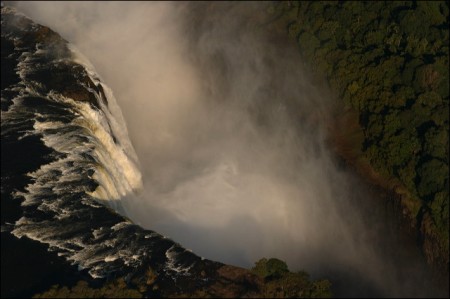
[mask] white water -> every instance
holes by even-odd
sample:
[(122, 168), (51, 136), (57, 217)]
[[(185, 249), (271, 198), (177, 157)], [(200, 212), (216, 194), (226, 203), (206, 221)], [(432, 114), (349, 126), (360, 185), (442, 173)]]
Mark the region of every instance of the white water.
[[(226, 5), (220, 14), (192, 16), (207, 20), (194, 30), (189, 22), (189, 5), (138, 3), (128, 6), (113, 2), (90, 4), (89, 9), (77, 4), (20, 5), (35, 19), (53, 27), (76, 44), (93, 62), (118, 96), (142, 167), (144, 186), (140, 196), (127, 196), (120, 200), (128, 216), (135, 222), (172, 238), (202, 256), (241, 266), (249, 266), (263, 256), (282, 258), (295, 270), (304, 269), (317, 273), (330, 262), (346, 263), (355, 271), (366, 272), (364, 264), (377, 264), (379, 257), (372, 255), (369, 245), (358, 237), (364, 229), (358, 215), (346, 200), (352, 189), (350, 178), (336, 167), (326, 148), (323, 127), (326, 121), (326, 112), (332, 102), (328, 94), (313, 86), (307, 74), (303, 69), (297, 51), (279, 48), (243, 24), (241, 14), (258, 8), (253, 4), (239, 11), (229, 11)], [(96, 171), (97, 178), (104, 186), (96, 191), (95, 196), (116, 198), (123, 189), (111, 186), (120, 179), (106, 171)], [(299, 122), (290, 118), (289, 112), (294, 109)], [(134, 183), (133, 175), (126, 175)], [(105, 148), (111, 144), (105, 139)]]
[[(80, 115), (70, 124), (64, 124), (60, 122), (42, 121), (35, 120), (34, 132), (25, 132), (24, 136), (35, 134), (41, 134), (45, 145), (69, 156), (66, 160), (81, 161), (85, 158), (79, 158), (79, 153), (88, 153), (93, 150), (99, 166), (94, 175), (101, 185), (92, 195), (99, 199), (111, 199), (116, 200), (126, 195), (142, 188), (141, 174), (138, 168), (138, 159), (129, 139), (125, 122), (111, 89), (99, 80), (92, 65), (71, 45), (70, 48), (75, 58), (74, 61), (81, 63), (85, 68), (94, 84), (101, 84), (107, 98), (108, 106), (96, 94), (101, 110), (94, 109), (88, 103), (78, 102), (52, 92), (43, 95), (36, 91), (36, 85), (40, 83), (26, 79), (27, 72), (33, 71), (29, 64), (32, 59), (44, 53), (43, 49), (37, 49), (34, 53), (24, 52), (21, 57), (18, 66), (17, 72), (22, 80), (23, 87), (17, 88), (20, 92), (20, 96), (14, 100), (15, 107), (11, 107), (9, 112), (2, 112), (2, 119), (6, 121), (10, 119), (19, 119), (18, 115), (27, 113), (20, 111), (20, 97), (27, 96), (40, 96), (47, 97), (52, 101), (63, 103), (74, 113)], [(85, 131), (86, 135), (92, 136), (90, 143), (80, 143), (73, 132), (64, 133), (54, 132), (68, 125), (73, 125)], [(34, 118), (40, 117), (42, 119), (43, 115), (35, 112)], [(116, 138), (117, 144), (112, 139), (113, 134)]]
[[(84, 220), (81, 224), (75, 220), (91, 215), (90, 209), (97, 209), (103, 206), (95, 203), (94, 199), (120, 211), (120, 199), (142, 188), (141, 174), (137, 166), (138, 160), (129, 139), (125, 123), (111, 90), (105, 84), (101, 83), (93, 68), (87, 60), (82, 61), (92, 82), (102, 86), (106, 97), (106, 104), (99, 93), (90, 90), (96, 97), (100, 110), (85, 102), (76, 101), (53, 91), (44, 92), (41, 83), (28, 79), (38, 65), (34, 65), (34, 58), (47, 54), (38, 44), (35, 51), (26, 52), (21, 55), (17, 70), (21, 81), (11, 88), (19, 93), (7, 111), (2, 111), (2, 135), (15, 131), (19, 140), (32, 136), (38, 136), (46, 147), (55, 150), (51, 155), (51, 162), (44, 164), (37, 170), (27, 174), (31, 179), (31, 183), (25, 187), (25, 192), (16, 192), (16, 196), (23, 198), (24, 215), (15, 223), (11, 233), (19, 238), (26, 237), (49, 245), (51, 250), (56, 250), (59, 256), (63, 256), (81, 269), (87, 268), (93, 277), (101, 277), (112, 270), (124, 268), (120, 265), (138, 266), (149, 251), (144, 245), (140, 249), (131, 250), (132, 243), (127, 240), (127, 236), (118, 237), (131, 223), (127, 221), (108, 227), (93, 230), (91, 239), (87, 234), (98, 225)], [(91, 178), (98, 183), (98, 187), (91, 192), (88, 178), (89, 169)], [(110, 234), (108, 240), (100, 242), (95, 241), (105, 234)], [(31, 128), (21, 130), (30, 119), (34, 122)], [(79, 53), (72, 48), (76, 61), (81, 61)], [(25, 97), (28, 102), (33, 101), (33, 110), (25, 105)], [(42, 212), (48, 217), (40, 220), (38, 211)], [(46, 109), (56, 103), (59, 110)], [(41, 160), (40, 153), (30, 152)], [(113, 265), (107, 267), (103, 262)], [(55, 61), (47, 61), (49, 65)], [(67, 61), (72, 62), (70, 56)], [(73, 118), (70, 122), (67, 117)]]
[[(72, 103), (78, 108), (81, 115), (80, 121), (86, 123), (80, 125), (87, 128), (92, 135), (96, 137), (98, 143), (95, 149), (100, 166), (97, 170), (94, 177), (100, 184), (96, 191), (91, 194), (96, 198), (106, 200), (117, 200), (133, 192), (136, 192), (142, 189), (142, 183), (141, 174), (138, 168), (138, 159), (133, 147), (129, 139), (126, 124), (116, 100), (110, 88), (99, 80), (94, 68), (90, 62), (73, 46), (69, 47), (75, 57), (74, 61), (83, 65), (87, 71), (91, 80), (96, 85), (101, 84), (107, 100), (107, 107), (102, 100), (98, 99), (100, 105), (101, 111), (95, 110), (86, 103)], [(116, 136), (117, 144), (113, 141), (112, 136)]]
[[(368, 280), (372, 286), (395, 295), (400, 282), (406, 284), (399, 293), (413, 288), (402, 270), (377, 251), (377, 227), (365, 224), (361, 214), (350, 198), (362, 198), (367, 195), (365, 190), (360, 190), (352, 176), (339, 169), (332, 159), (325, 143), (324, 132), (327, 110), (333, 104), (328, 94), (313, 85), (296, 52), (279, 48), (243, 25), (241, 13), (258, 7), (236, 11), (225, 9), (198, 16), (180, 12), (187, 7), (163, 3), (135, 3), (131, 5), (110, 2), (89, 4), (89, 10), (77, 3), (30, 5), (29, 13), (71, 38), (93, 61), (118, 96), (140, 159), (145, 180), (141, 196), (124, 196), (120, 203), (125, 206), (127, 215), (137, 223), (171, 237), (200, 255), (236, 265), (249, 266), (262, 256), (282, 258), (294, 270), (304, 269), (319, 276), (324, 269), (337, 269)], [(98, 159), (118, 157), (128, 183), (118, 187), (113, 185), (121, 180), (119, 174), (96, 170), (96, 177), (103, 185), (92, 194), (100, 198), (115, 198), (137, 181), (129, 164), (119, 153), (112, 154), (108, 149), (106, 156), (98, 155)], [(109, 139), (94, 129), (93, 133), (105, 149), (113, 145)], [(196, 27), (189, 26), (189, 17), (204, 18), (205, 22)], [(115, 164), (102, 160), (112, 170), (117, 170)], [(94, 115), (87, 114), (87, 119), (95, 119)], [(110, 131), (102, 126), (104, 135)], [(291, 118), (291, 110), (298, 120)], [(113, 260), (109, 255), (102, 260)]]

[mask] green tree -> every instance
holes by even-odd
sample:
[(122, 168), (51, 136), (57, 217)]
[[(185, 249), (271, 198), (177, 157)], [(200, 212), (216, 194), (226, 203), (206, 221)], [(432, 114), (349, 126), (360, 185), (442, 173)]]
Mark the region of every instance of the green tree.
[(268, 261), (265, 257), (255, 263), (255, 267), (252, 268), (252, 272), (264, 278), (270, 279), (273, 278), (278, 278), (289, 272), (288, 268), (285, 262), (275, 258), (270, 258)]
[(448, 165), (445, 165), (441, 160), (433, 159), (424, 163), (418, 168), (419, 180), (418, 188), (419, 194), (422, 198), (427, 199), (431, 196), (442, 190), (444, 190), (446, 178), (448, 178)]

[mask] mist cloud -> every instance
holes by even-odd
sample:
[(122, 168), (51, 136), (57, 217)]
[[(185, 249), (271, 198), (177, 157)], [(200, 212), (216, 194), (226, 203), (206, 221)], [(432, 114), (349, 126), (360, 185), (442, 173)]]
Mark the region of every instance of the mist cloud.
[(104, 80), (113, 90), (126, 120), (130, 136), (140, 161), (145, 190), (140, 195), (122, 199), (128, 216), (138, 224), (168, 236), (202, 256), (227, 263), (248, 267), (261, 257), (277, 257), (286, 261), (292, 270), (305, 269), (315, 275), (322, 275), (326, 270), (339, 268), (356, 276), (364, 276), (380, 288), (393, 291), (399, 282), (391, 265), (386, 265), (374, 246), (377, 227), (368, 227), (356, 206), (359, 198), (368, 196), (366, 191), (357, 188), (358, 180), (337, 166), (325, 144), (325, 126), (333, 103), (331, 95), (321, 86), (313, 84), (295, 48), (283, 41), (274, 39), (249, 20), (260, 4), (201, 3), (133, 2), (24, 2), (17, 4), (18, 8), (39, 23), (49, 26), (78, 47), (91, 61)]

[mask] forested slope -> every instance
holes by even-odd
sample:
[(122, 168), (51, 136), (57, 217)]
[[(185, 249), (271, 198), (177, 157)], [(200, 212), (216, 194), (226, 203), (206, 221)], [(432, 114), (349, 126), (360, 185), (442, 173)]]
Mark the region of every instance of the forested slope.
[[(362, 133), (361, 138), (352, 140), (359, 153), (356, 158), (360, 166), (365, 163), (383, 180), (390, 183), (384, 185), (402, 195), (402, 203), (413, 223), (420, 231), (425, 252), (429, 261), (448, 268), (449, 192), (449, 23), (449, 3), (444, 1), (411, 2), (407, 1), (374, 1), (362, 2), (322, 1), (300, 2), (289, 1), (273, 3), (268, 9), (273, 21), (286, 30), (290, 37), (297, 41), (302, 54), (316, 75), (326, 77), (332, 89), (336, 93), (345, 111), (353, 111)], [(354, 128), (339, 127), (350, 134)]]

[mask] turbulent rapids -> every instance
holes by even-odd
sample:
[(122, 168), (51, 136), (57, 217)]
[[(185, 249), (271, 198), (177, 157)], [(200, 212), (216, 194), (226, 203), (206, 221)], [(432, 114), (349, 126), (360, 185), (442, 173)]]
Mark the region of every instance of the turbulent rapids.
[[(71, 2), (58, 4), (23, 5), (26, 14), (60, 32), (71, 44), (49, 28), (36, 23), (12, 8), (2, 6), (1, 17), (1, 199), (2, 273), (23, 276), (23, 269), (10, 269), (22, 263), (24, 255), (45, 259), (37, 271), (56, 261), (70, 269), (72, 276), (88, 281), (92, 286), (121, 279), (147, 297), (191, 296), (196, 297), (302, 297), (315, 294), (304, 278), (300, 284), (285, 279), (266, 279), (252, 271), (220, 263), (249, 267), (262, 257), (283, 259), (293, 271), (307, 270), (314, 278), (330, 278), (338, 296), (351, 297), (378, 296), (422, 296), (433, 294), (433, 282), (413, 239), (402, 240), (400, 212), (386, 194), (366, 183), (338, 159), (330, 149), (326, 128), (332, 125), (335, 102), (325, 87), (312, 80), (296, 48), (273, 29), (259, 27), (258, 3), (147, 3), (94, 2), (88, 5)], [(39, 282), (25, 294), (10, 287), (10, 292), (26, 297), (50, 287)], [(74, 46), (83, 51), (96, 65), (98, 71)], [(25, 252), (15, 258), (16, 247)], [(118, 102), (128, 122), (129, 134)], [(14, 260), (5, 267), (4, 259)], [(56, 283), (71, 285), (62, 279)], [(171, 236), (183, 246), (166, 237)], [(57, 23), (46, 21), (54, 17)]]
[[(82, 177), (88, 177), (94, 180), (98, 185), (93, 192), (87, 192), (94, 198), (106, 200), (117, 200), (129, 193), (141, 189), (141, 177), (136, 165), (138, 161), (127, 135), (127, 131), (122, 119), (114, 97), (110, 89), (98, 79), (93, 69), (89, 69), (85, 62), (82, 66), (78, 62), (78, 56), (75, 51), (68, 52), (69, 57), (57, 57), (50, 61), (48, 50), (42, 49), (43, 45), (37, 44), (35, 52), (24, 52), (19, 58), (18, 73), (21, 80), (17, 86), (10, 89), (19, 92), (18, 96), (12, 100), (14, 104), (9, 111), (4, 114), (6, 127), (9, 119), (34, 119), (33, 129), (24, 131), (21, 138), (30, 135), (40, 135), (45, 145), (63, 156), (58, 160), (42, 167), (38, 171), (28, 174), (37, 181), (27, 188), (30, 193), (22, 195), (26, 198), (24, 205), (30, 205), (36, 202), (33, 197), (39, 195), (40, 191), (51, 189), (57, 191), (57, 195), (65, 190), (64, 185)], [(75, 91), (71, 98), (65, 90), (61, 92), (40, 88), (39, 81), (34, 81), (33, 77), (40, 76), (40, 74), (55, 70), (67, 71), (71, 69), (78, 69), (74, 75), (78, 77), (73, 84), (79, 85), (80, 90)], [(37, 105), (34, 111), (27, 109), (27, 102), (38, 102), (43, 100), (63, 110), (49, 111), (38, 109), (44, 105)], [(75, 99), (85, 94), (89, 95), (91, 102), (82, 102)], [(46, 63), (36, 65), (37, 60)]]
[[(20, 147), (26, 147), (29, 142), (45, 146), (45, 155), (32, 146), (25, 154), (41, 160), (39, 167), (25, 174), (30, 180), (24, 191), (14, 192), (17, 200), (22, 198), (23, 216), (12, 226), (12, 233), (17, 237), (26, 237), (49, 245), (50, 250), (56, 252), (82, 269), (87, 269), (93, 277), (103, 277), (138, 269), (152, 260), (157, 260), (162, 272), (175, 275), (190, 275), (190, 269), (201, 259), (154, 232), (144, 230), (105, 208), (104, 204), (120, 211), (119, 199), (141, 189), (142, 185), (137, 158), (129, 139), (121, 112), (111, 91), (100, 79), (88, 61), (56, 33), (45, 27), (37, 24), (7, 8), (2, 8), (2, 97), (1, 132), (2, 144), (13, 143)], [(2, 180), (2, 192), (7, 182)], [(179, 256), (184, 256), (181, 263)]]

